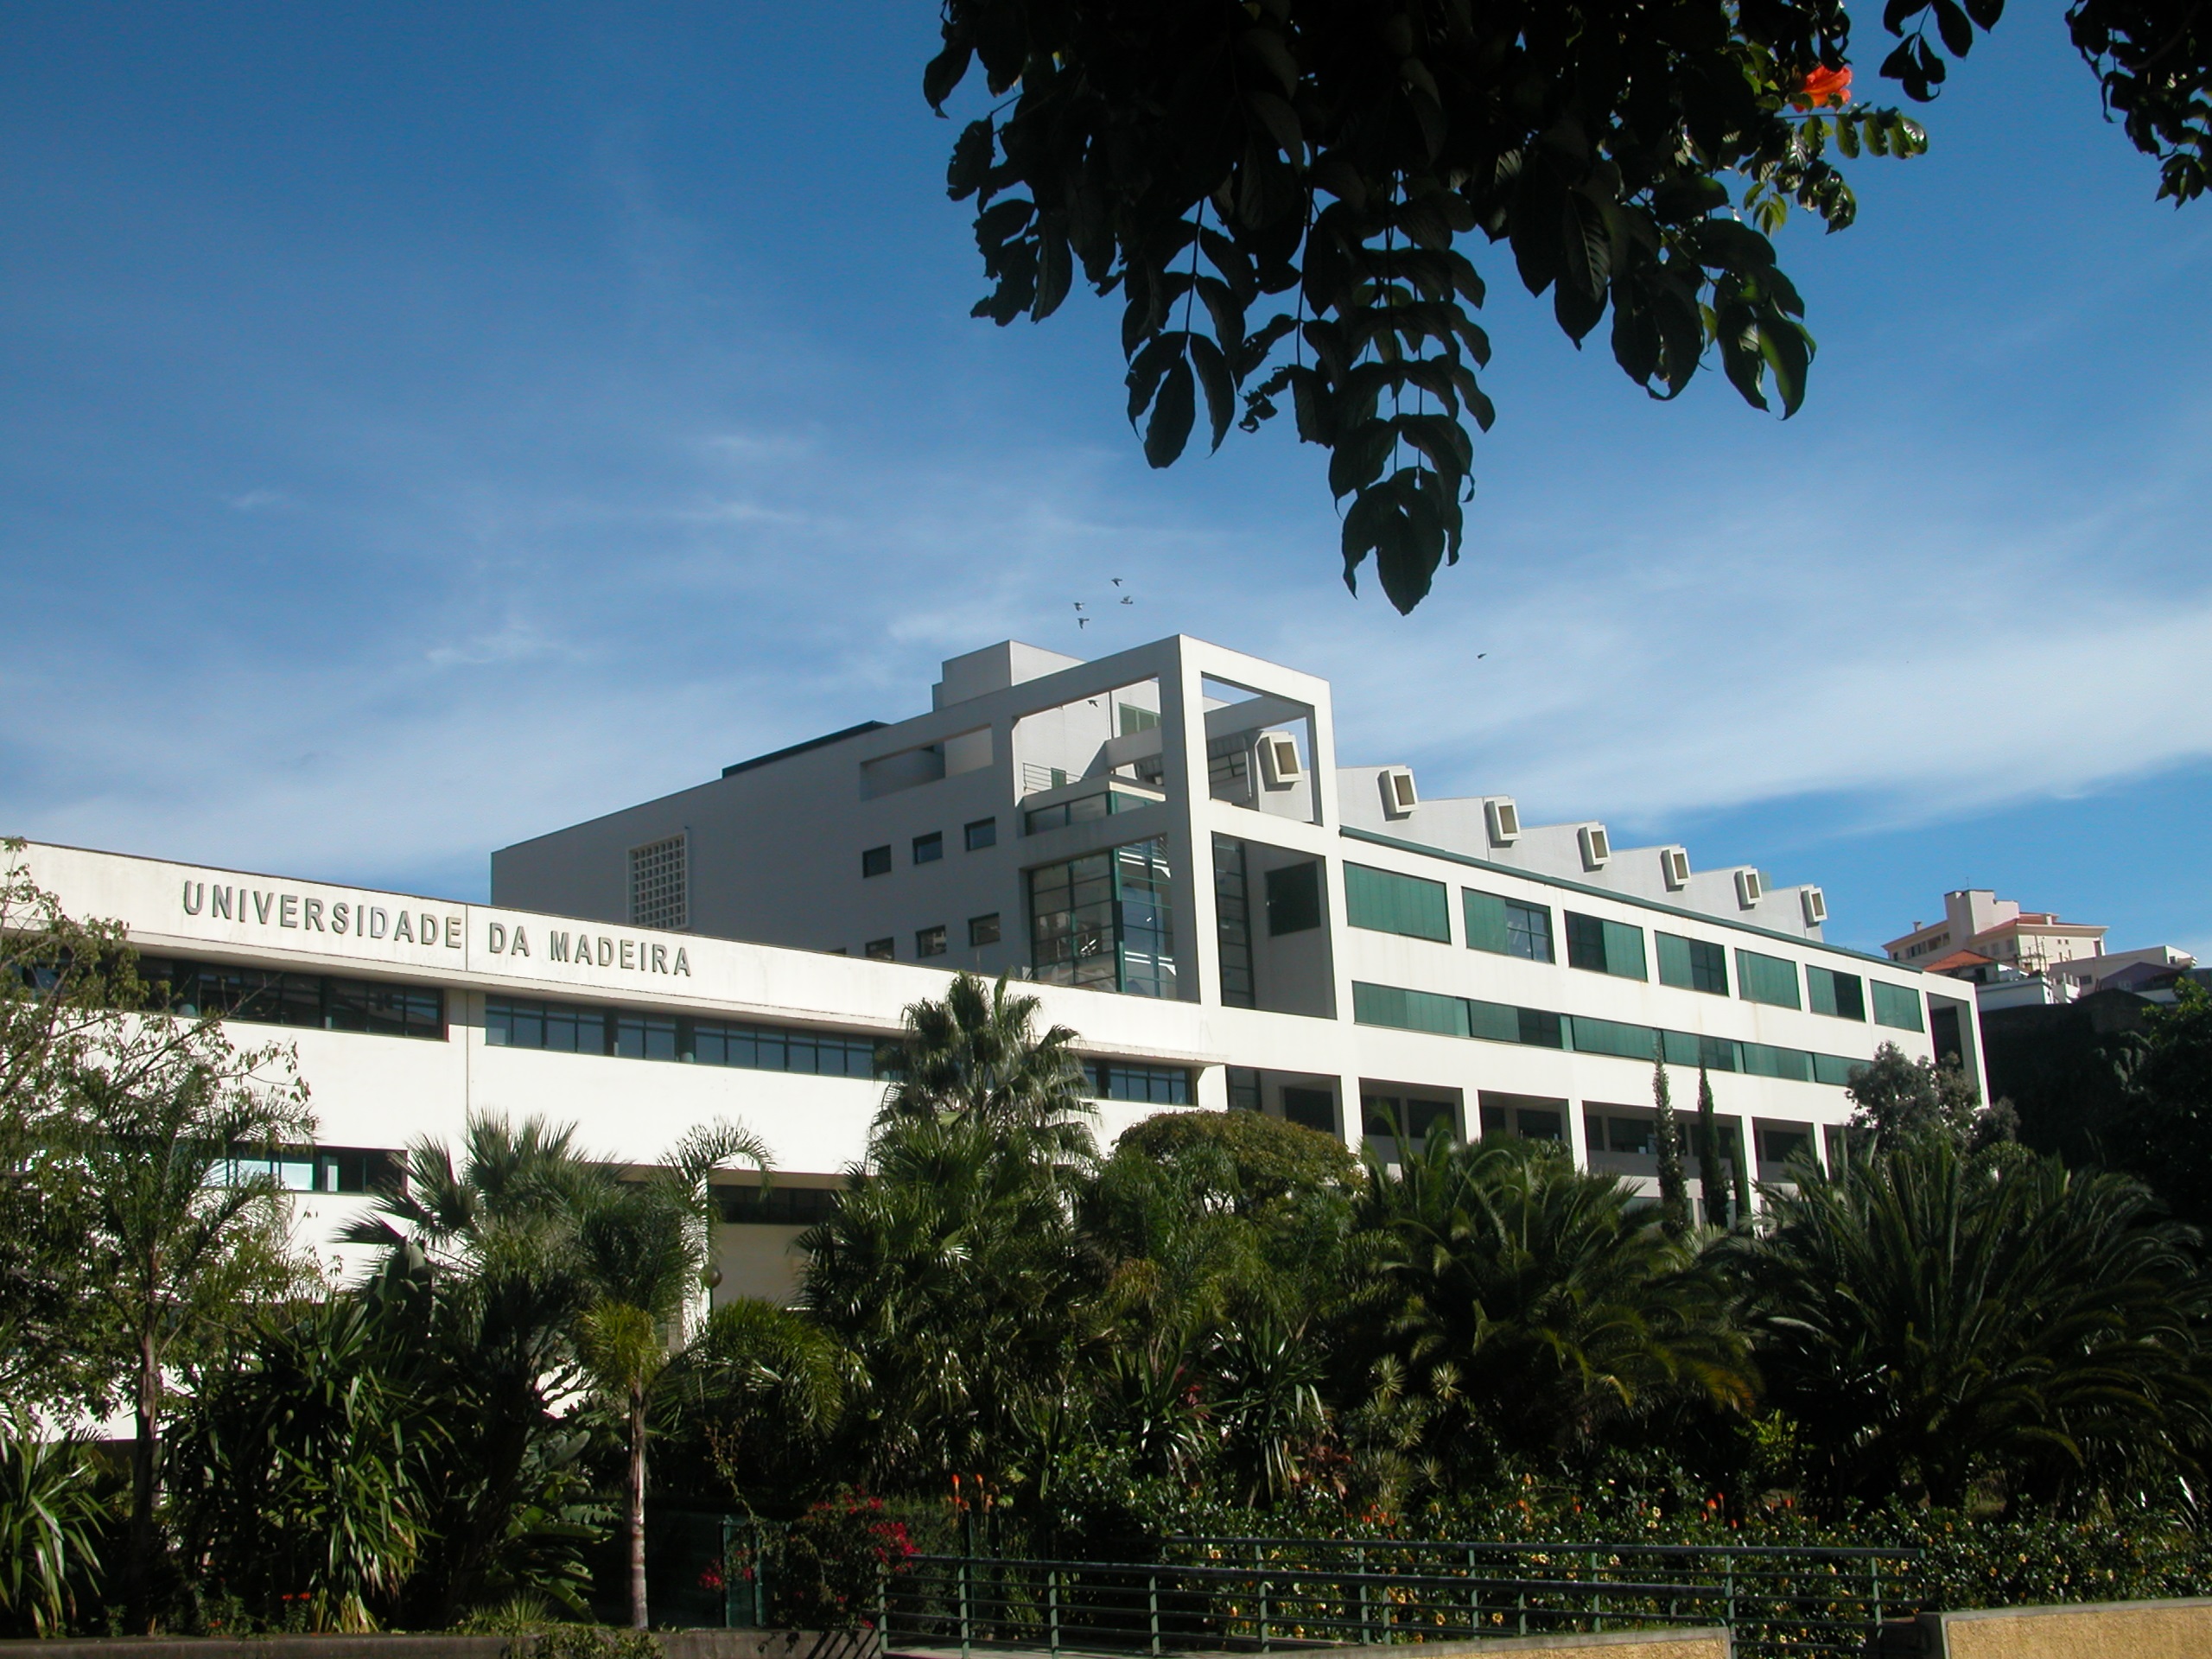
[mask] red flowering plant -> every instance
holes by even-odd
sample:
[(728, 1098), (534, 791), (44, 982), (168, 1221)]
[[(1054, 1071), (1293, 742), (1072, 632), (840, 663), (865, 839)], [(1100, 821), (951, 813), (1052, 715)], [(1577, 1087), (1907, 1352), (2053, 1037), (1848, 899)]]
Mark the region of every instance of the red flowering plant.
[(799, 1629), (873, 1628), (879, 1590), (886, 1579), (905, 1573), (915, 1552), (906, 1525), (887, 1512), (882, 1499), (847, 1490), (814, 1505), (791, 1524), (785, 1537), (780, 1571), (772, 1581), (785, 1624)]

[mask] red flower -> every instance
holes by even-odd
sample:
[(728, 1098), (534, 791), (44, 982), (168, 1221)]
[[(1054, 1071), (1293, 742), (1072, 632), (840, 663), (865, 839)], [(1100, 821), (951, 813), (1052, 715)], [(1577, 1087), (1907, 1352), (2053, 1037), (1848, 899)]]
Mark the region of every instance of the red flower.
[(1848, 105), (1851, 95), (1852, 71), (1848, 65), (1838, 69), (1818, 67), (1808, 74), (1791, 100), (1793, 106), (1801, 111), (1832, 105), (1840, 108)]

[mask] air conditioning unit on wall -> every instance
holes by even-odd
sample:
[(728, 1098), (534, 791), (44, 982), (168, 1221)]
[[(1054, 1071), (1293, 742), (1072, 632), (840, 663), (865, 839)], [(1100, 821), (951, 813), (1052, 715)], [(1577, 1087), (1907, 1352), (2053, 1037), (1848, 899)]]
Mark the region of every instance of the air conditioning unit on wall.
[(1295, 741), (1286, 733), (1266, 733), (1261, 738), (1258, 745), (1263, 778), (1268, 787), (1281, 789), (1296, 783), (1304, 775)]
[(1578, 831), (1578, 839), (1585, 871), (1593, 872), (1601, 868), (1610, 861), (1610, 844), (1606, 830), (1603, 824), (1583, 825)]
[(1756, 868), (1745, 868), (1735, 871), (1734, 879), (1740, 908), (1750, 909), (1758, 906), (1764, 896), (1763, 880)]
[(1805, 922), (1808, 927), (1822, 925), (1827, 918), (1827, 909), (1822, 890), (1817, 887), (1807, 887), (1802, 890), (1801, 899)]
[(1490, 841), (1494, 847), (1510, 846), (1518, 837), (1520, 831), (1516, 804), (1511, 798), (1496, 798), (1485, 802), (1485, 817)]
[(1410, 816), (1418, 806), (1419, 801), (1414, 775), (1408, 767), (1391, 766), (1382, 769), (1378, 779), (1385, 817), (1395, 819)]
[(1678, 892), (1688, 887), (1691, 877), (1691, 868), (1686, 849), (1679, 846), (1671, 846), (1661, 849), (1661, 861), (1662, 879), (1667, 890)]

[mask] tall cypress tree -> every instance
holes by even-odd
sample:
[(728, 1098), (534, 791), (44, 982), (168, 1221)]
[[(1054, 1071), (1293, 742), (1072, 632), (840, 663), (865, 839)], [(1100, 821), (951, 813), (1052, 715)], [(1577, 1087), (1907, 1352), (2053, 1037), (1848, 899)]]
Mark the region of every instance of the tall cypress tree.
[[(1726, 1148), (1733, 1179), (1735, 1206), (1733, 1222), (1738, 1227), (1747, 1225), (1752, 1214), (1752, 1183), (1747, 1139), (1751, 1132), (1749, 1125), (1739, 1121)], [(1701, 1095), (1709, 1096), (1709, 1083), (1703, 1075), (1701, 1067), (1700, 1085)]]
[(1730, 1218), (1727, 1187), (1714, 1103), (1707, 1067), (1701, 1062), (1699, 1078), (1697, 1146), (1700, 1187), (1705, 1221), (1708, 1225), (1725, 1225)]
[(1662, 1226), (1670, 1237), (1680, 1239), (1687, 1235), (1690, 1224), (1680, 1127), (1671, 1103), (1671, 1095), (1663, 1058), (1663, 1049), (1656, 1048), (1653, 1090), (1656, 1116), (1655, 1147), (1657, 1160)]

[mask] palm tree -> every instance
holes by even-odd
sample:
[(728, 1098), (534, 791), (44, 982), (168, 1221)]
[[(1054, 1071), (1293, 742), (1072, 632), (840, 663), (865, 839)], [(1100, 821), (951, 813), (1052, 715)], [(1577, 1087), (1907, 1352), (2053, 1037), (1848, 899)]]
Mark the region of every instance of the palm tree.
[(2007, 1499), (2063, 1497), (2120, 1472), (2196, 1478), (2192, 1446), (2202, 1447), (2212, 1418), (2202, 1332), (2212, 1301), (2189, 1230), (2159, 1218), (2148, 1192), (2132, 1180), (2019, 1153), (1973, 1155), (1947, 1133), (1909, 1136), (1886, 1154), (1859, 1147), (1830, 1173), (1800, 1161), (1795, 1190), (1768, 1190), (1770, 1230), (1726, 1246), (1751, 1294), (1758, 1354), (1774, 1402), (1794, 1419), (1812, 1450), (1814, 1483), (1831, 1499), (1876, 1501), (1916, 1484), (1939, 1505), (1959, 1506), (1977, 1478), (1999, 1477)]
[(869, 1476), (874, 1484), (931, 1491), (950, 1473), (1003, 1472), (1034, 1399), (1060, 1388), (1074, 1360), (1079, 1301), (1090, 1283), (1071, 1223), (1077, 1172), (1043, 1154), (1058, 1137), (1007, 1136), (985, 1118), (961, 1115), (892, 1122), (876, 1133), (868, 1168), (855, 1171), (833, 1215), (798, 1239), (808, 1262), (800, 1300), (823, 1327), (860, 1356), (872, 1382), (867, 1403)]
[(631, 1621), (636, 1630), (648, 1628), (645, 1525), (649, 1395), (669, 1361), (672, 1338), (680, 1341), (682, 1323), (711, 1265), (715, 1212), (710, 1179), (715, 1171), (741, 1160), (766, 1174), (773, 1162), (766, 1143), (740, 1127), (719, 1122), (688, 1135), (642, 1181), (608, 1184), (594, 1195), (577, 1220), (575, 1247), (593, 1298), (579, 1325), (580, 1347), (588, 1373), (604, 1396), (625, 1413), (627, 1447), (625, 1508)]
[(1459, 1460), (1505, 1449), (1535, 1457), (1565, 1457), (1589, 1448), (1610, 1426), (1680, 1400), (1718, 1408), (1746, 1405), (1751, 1390), (1744, 1341), (1731, 1322), (1722, 1287), (1691, 1249), (1650, 1220), (1626, 1181), (1577, 1170), (1560, 1148), (1510, 1140), (1462, 1146), (1438, 1138), (1395, 1174), (1372, 1161), (1361, 1223), (1379, 1236), (1376, 1273), (1388, 1298), (1379, 1339), (1397, 1363), (1393, 1384), (1437, 1402), (1438, 1452)]
[(1035, 1020), (1041, 1001), (1033, 995), (1011, 995), (1004, 976), (991, 988), (972, 974), (956, 974), (942, 1000), (917, 1001), (905, 1011), (905, 1030), (894, 1077), (877, 1120), (879, 1128), (921, 1118), (970, 1118), (1006, 1136), (1020, 1138), (1059, 1158), (1089, 1158), (1096, 1151), (1081, 1121), (1095, 1114), (1087, 1099), (1086, 1073), (1071, 1028), (1056, 1026), (1039, 1036)]
[(124, 1067), (94, 1060), (77, 1067), (68, 1084), (80, 1109), (82, 1131), (77, 1147), (101, 1264), (97, 1275), (115, 1326), (130, 1346), (135, 1417), (127, 1586), (132, 1623), (142, 1628), (150, 1621), (168, 1368), (173, 1347), (268, 1295), (289, 1288), (298, 1270), (286, 1253), (282, 1193), (270, 1175), (241, 1175), (238, 1160), (249, 1147), (268, 1152), (311, 1129), (302, 1087), (269, 1084), (212, 1063), (203, 1054), (182, 1052), (145, 1067)]

